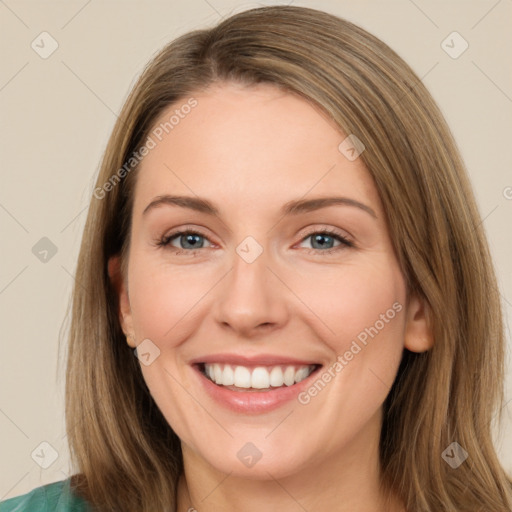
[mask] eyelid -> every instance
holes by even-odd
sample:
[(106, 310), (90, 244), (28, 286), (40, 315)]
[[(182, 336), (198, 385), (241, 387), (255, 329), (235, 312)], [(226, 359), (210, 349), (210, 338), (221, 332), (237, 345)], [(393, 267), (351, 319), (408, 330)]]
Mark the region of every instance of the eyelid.
[(347, 236), (342, 233), (339, 228), (323, 227), (314, 226), (307, 231), (301, 238), (297, 245), (302, 243), (311, 236), (315, 234), (321, 234), (329, 236), (338, 240), (340, 245), (326, 249), (303, 248), (307, 253), (315, 255), (322, 255), (326, 256), (332, 254), (336, 255), (341, 251), (348, 249), (358, 249), (351, 235)]
[[(326, 233), (339, 236), (340, 237), (349, 240), (352, 238), (347, 231), (348, 237), (343, 234), (336, 228), (326, 227), (322, 227), (314, 226), (307, 230), (305, 234), (304, 232), (300, 241), (302, 241), (307, 237), (313, 234), (320, 233)], [(208, 235), (203, 232), (199, 229), (192, 226), (183, 226), (170, 231), (169, 233), (161, 237), (161, 239), (169, 239), (179, 234), (189, 233), (196, 234), (202, 236), (210, 241)]]
[(306, 232), (302, 236), (301, 242), (307, 237), (313, 234), (318, 233), (326, 233), (331, 235), (335, 235), (348, 241), (353, 242), (354, 237), (349, 233), (345, 230), (329, 226), (320, 226), (316, 225), (310, 228), (306, 228)]
[[(211, 243), (214, 244), (210, 239), (209, 235), (205, 234), (201, 229), (194, 226), (189, 225), (185, 225), (171, 230), (170, 232), (157, 239), (156, 241), (158, 245), (165, 245), (160, 242), (167, 242), (166, 245), (170, 244), (170, 240), (180, 235), (187, 234), (195, 234), (202, 237), (206, 239)], [(192, 252), (193, 250), (188, 250), (188, 252)]]
[[(324, 234), (338, 239), (340, 245), (327, 249), (303, 248), (308, 252), (317, 254), (338, 252), (337, 251), (348, 248), (357, 248), (352, 236), (343, 230), (329, 226), (320, 226), (319, 225), (306, 227), (306, 232), (302, 234), (300, 239), (293, 247), (302, 243), (313, 234)], [(195, 249), (182, 249), (170, 245), (171, 240), (180, 236), (187, 234), (194, 234), (202, 237), (207, 240), (210, 244), (217, 245), (211, 241), (209, 236), (204, 233), (201, 228), (197, 228), (191, 225), (186, 225), (174, 229), (155, 241), (155, 245), (161, 248), (171, 247), (179, 251), (183, 251), (190, 254), (194, 254), (203, 249), (212, 248), (210, 247), (203, 247)]]

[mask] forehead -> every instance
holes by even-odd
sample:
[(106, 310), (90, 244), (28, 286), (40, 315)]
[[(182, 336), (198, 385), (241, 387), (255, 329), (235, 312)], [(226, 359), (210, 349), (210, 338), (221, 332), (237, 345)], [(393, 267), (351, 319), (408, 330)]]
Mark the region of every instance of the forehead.
[(370, 203), (376, 211), (380, 209), (380, 202), (371, 176), (360, 158), (351, 161), (337, 148), (347, 135), (319, 108), (297, 95), (283, 91), (269, 84), (261, 84), (249, 87), (228, 83), (214, 86), (203, 92), (192, 94), (169, 106), (154, 124), (150, 135), (154, 146), (144, 158), (140, 166), (135, 195), (134, 209), (142, 211), (146, 203), (155, 196), (166, 193), (177, 193), (207, 197), (220, 204), (243, 204), (256, 199), (261, 207), (278, 207), (287, 201), (308, 195), (316, 196), (337, 193)]

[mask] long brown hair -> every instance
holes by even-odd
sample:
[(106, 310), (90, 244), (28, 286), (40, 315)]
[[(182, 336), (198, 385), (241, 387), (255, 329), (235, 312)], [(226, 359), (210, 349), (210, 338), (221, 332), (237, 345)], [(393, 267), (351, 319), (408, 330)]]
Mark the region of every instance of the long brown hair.
[[(66, 422), (72, 461), (78, 474), (73, 478), (74, 488), (101, 511), (151, 512), (176, 508), (176, 485), (183, 468), (180, 441), (156, 406), (119, 324), (117, 296), (108, 276), (107, 262), (112, 255), (128, 253), (133, 192), (138, 168), (135, 158), (164, 109), (187, 100), (216, 82), (231, 81), (246, 84), (268, 83), (294, 93), (321, 108), (346, 134), (354, 134), (367, 146), (361, 156), (375, 182), (386, 213), (392, 241), (410, 293), (417, 293), (426, 300), (436, 342), (431, 350), (418, 354), (405, 350), (398, 374), (384, 405), (380, 449), (383, 488), (394, 490), (410, 511), (434, 512), (472, 510), (503, 512), (512, 510), (512, 483), (497, 459), (491, 432), (493, 421), (502, 417), (504, 369), (504, 332), (499, 292), (489, 250), (465, 167), (451, 134), (432, 97), (410, 67), (382, 41), (346, 20), (309, 8), (278, 6), (253, 9), (230, 17), (213, 28), (189, 32), (164, 47), (145, 69), (126, 101), (106, 148), (87, 218), (79, 255), (73, 299), (66, 381)], [(450, 466), (441, 454), (456, 441), (469, 456), (457, 469)]]

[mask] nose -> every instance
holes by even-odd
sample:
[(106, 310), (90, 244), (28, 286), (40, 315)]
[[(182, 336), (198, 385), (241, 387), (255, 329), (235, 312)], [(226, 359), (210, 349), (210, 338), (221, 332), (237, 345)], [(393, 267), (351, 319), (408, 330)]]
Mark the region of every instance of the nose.
[(215, 318), (218, 324), (225, 330), (229, 330), (238, 337), (253, 338), (263, 333), (267, 334), (272, 331), (281, 328), (287, 323), (289, 314), (289, 301), (292, 294), (287, 286), (280, 278), (265, 250), (253, 262), (234, 252), (232, 268), (217, 288), (217, 296), (215, 302)]

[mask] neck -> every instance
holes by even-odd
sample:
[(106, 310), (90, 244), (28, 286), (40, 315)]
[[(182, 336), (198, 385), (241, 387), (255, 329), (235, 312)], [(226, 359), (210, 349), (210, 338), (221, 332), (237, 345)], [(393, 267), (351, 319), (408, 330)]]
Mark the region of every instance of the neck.
[(380, 486), (380, 470), (378, 449), (380, 429), (380, 417), (366, 425), (374, 435), (365, 432), (349, 442), (342, 449), (336, 450), (334, 446), (330, 456), (312, 460), (307, 466), (293, 473), (277, 476), (278, 471), (269, 467), (267, 479), (252, 479), (231, 473), (226, 474), (217, 470), (195, 452), (182, 443), (184, 471), (179, 480), (177, 498), (177, 512), (232, 512), (242, 510), (246, 512), (260, 512), (271, 507), (282, 512), (294, 512), (298, 510), (335, 510), (339, 512), (376, 512), (405, 512), (404, 506), (394, 493), (385, 494)]

